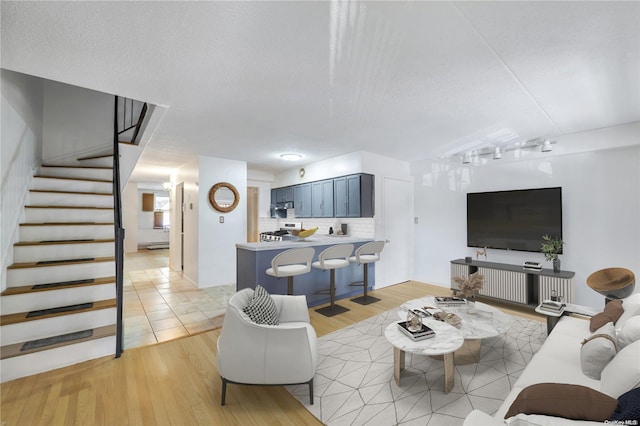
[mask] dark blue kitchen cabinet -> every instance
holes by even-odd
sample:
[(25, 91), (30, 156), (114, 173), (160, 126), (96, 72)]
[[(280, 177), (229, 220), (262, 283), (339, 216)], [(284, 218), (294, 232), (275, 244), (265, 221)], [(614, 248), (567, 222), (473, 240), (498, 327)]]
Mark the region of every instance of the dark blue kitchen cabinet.
[(335, 217), (374, 217), (374, 176), (367, 174), (358, 174), (356, 175), (351, 175), (334, 179), (334, 195)]
[(301, 184), (293, 187), (293, 198), (295, 214), (295, 218), (305, 218), (312, 217), (312, 195), (311, 184)]
[(312, 217), (325, 218), (334, 217), (334, 183), (333, 179), (330, 179), (311, 183), (312, 205)]

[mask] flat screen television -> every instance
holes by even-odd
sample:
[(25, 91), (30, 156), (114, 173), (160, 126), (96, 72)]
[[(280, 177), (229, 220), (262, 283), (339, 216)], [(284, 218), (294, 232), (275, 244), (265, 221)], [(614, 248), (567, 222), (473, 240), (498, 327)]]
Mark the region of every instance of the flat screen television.
[(561, 187), (473, 193), (467, 193), (467, 247), (477, 247), (534, 252), (541, 252), (542, 237), (546, 235), (562, 238), (562, 194)]

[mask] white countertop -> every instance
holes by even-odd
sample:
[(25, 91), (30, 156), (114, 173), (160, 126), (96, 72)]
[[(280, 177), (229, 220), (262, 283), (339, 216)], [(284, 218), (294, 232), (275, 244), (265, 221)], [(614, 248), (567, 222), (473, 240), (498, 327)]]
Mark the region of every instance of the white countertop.
[(315, 234), (303, 240), (276, 241), (268, 242), (242, 243), (236, 243), (236, 248), (252, 251), (257, 251), (280, 250), (294, 248), (308, 247), (330, 245), (339, 244), (368, 242), (373, 241), (373, 238), (365, 238), (346, 236), (341, 236), (319, 235)]

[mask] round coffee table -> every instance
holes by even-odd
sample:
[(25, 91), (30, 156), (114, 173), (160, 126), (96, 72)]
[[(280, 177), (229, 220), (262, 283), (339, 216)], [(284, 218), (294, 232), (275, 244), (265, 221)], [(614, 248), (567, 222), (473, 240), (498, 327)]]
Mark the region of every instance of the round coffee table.
[(427, 339), (416, 341), (409, 337), (399, 330), (397, 323), (390, 324), (385, 330), (385, 337), (394, 347), (394, 378), (397, 385), (400, 386), (400, 378), (401, 372), (405, 367), (405, 352), (416, 354), (427, 355), (442, 355), (444, 360), (444, 369), (445, 375), (444, 392), (447, 393), (453, 388), (454, 382), (454, 364), (453, 353), (463, 345), (464, 340), (460, 332), (454, 327), (450, 325), (439, 321), (426, 319), (422, 322), (435, 331), (435, 336)]
[(461, 365), (479, 362), (481, 349), (481, 340), (498, 336), (504, 334), (510, 326), (513, 321), (511, 317), (496, 308), (481, 302), (475, 302), (476, 308), (474, 313), (468, 313), (466, 305), (456, 306), (437, 306), (434, 296), (428, 296), (423, 298), (411, 300), (403, 304), (400, 308), (398, 312), (400, 318), (405, 320), (407, 310), (416, 308), (420, 309), (426, 306), (437, 308), (449, 313), (457, 314), (462, 320), (460, 324), (457, 328), (464, 339), (464, 344), (454, 355), (455, 364)]

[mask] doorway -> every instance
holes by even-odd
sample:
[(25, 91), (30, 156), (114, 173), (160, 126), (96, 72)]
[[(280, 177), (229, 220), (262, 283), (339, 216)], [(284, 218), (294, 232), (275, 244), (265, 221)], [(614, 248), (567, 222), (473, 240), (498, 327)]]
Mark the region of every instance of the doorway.
[(258, 223), (259, 209), (259, 187), (247, 187), (247, 242), (259, 242), (259, 227)]
[(414, 241), (413, 222), (414, 205), (413, 200), (413, 181), (387, 177), (382, 178), (383, 234), (385, 245), (380, 262), (381, 277), (376, 286), (377, 288), (392, 285), (410, 280), (412, 276), (412, 265)]

